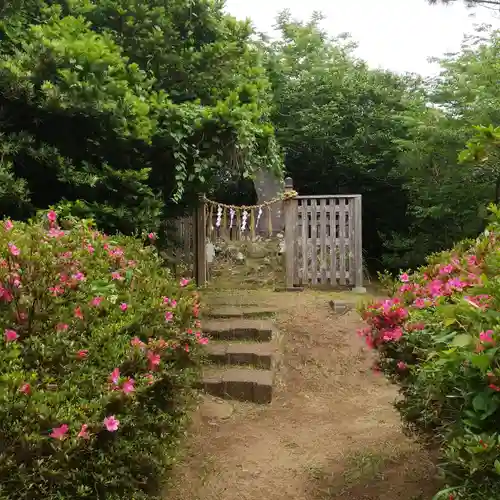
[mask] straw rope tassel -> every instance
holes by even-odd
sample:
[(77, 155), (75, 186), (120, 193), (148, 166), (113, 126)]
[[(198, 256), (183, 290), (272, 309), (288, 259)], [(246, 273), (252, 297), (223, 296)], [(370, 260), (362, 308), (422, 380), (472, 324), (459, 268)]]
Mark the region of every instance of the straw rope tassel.
[(236, 228), (237, 231), (236, 234), (239, 235), (242, 233), (241, 230), (241, 215), (239, 207), (235, 207)]
[(272, 223), (272, 213), (271, 206), (268, 206), (268, 223), (269, 237), (272, 237), (273, 230)]

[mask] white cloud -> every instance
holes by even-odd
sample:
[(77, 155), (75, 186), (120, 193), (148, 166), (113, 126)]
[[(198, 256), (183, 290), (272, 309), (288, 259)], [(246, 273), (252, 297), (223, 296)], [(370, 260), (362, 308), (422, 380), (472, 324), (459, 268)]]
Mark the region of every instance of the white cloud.
[(439, 5), (428, 5), (426, 0), (307, 0), (253, 0), (249, 2), (242, 0), (226, 0), (226, 9), (237, 18), (251, 18), (258, 31), (271, 32), (277, 13), (286, 8), (291, 10), (293, 17), (301, 19), (308, 19), (313, 11), (321, 11), (326, 17), (323, 26), (332, 36), (348, 31), (359, 44), (358, 55), (365, 60), (373, 67), (380, 67), (400, 72), (408, 71), (428, 75), (435, 73), (437, 67), (427, 62), (428, 57), (441, 55), (459, 50), (463, 35), (473, 31), (474, 24), (489, 23), (500, 29), (500, 19), (489, 10), (485, 9), (468, 10), (461, 1), (447, 6)]

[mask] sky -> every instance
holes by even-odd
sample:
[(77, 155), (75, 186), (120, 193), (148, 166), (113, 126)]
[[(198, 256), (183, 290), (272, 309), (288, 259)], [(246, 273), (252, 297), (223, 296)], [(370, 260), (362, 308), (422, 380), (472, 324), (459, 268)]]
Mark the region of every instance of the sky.
[(307, 20), (313, 11), (321, 11), (326, 17), (321, 26), (334, 36), (347, 31), (359, 45), (357, 55), (366, 61), (374, 68), (383, 68), (398, 72), (413, 72), (428, 76), (436, 74), (439, 66), (428, 62), (428, 57), (438, 57), (448, 52), (455, 52), (459, 50), (464, 34), (473, 32), (475, 24), (488, 23), (500, 29), (500, 18), (485, 8), (473, 10), (467, 9), (461, 1), (447, 6), (439, 5), (428, 5), (427, 0), (236, 0), (226, 0), (226, 10), (239, 19), (251, 18), (257, 30), (273, 34), (273, 25), (277, 13), (286, 8), (290, 9), (293, 17), (298, 19)]

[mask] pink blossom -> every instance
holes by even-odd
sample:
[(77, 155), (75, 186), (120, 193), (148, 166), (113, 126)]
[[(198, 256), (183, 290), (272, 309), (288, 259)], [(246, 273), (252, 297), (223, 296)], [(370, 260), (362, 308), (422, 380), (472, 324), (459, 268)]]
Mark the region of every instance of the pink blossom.
[(120, 305), (120, 309), (125, 312), (126, 310), (127, 312), (128, 307), (129, 306), (125, 303), (121, 303)]
[(20, 251), (17, 246), (12, 243), (9, 243), (8, 245), (10, 253), (14, 256), (16, 256), (20, 255)]
[(448, 264), (443, 266), (439, 268), (439, 274), (444, 275), (450, 274), (454, 270), (454, 266), (452, 264)]
[(127, 263), (128, 266), (131, 267), (135, 267), (137, 265), (136, 261), (132, 260), (129, 260)]
[(103, 422), (103, 424), (108, 431), (110, 432), (114, 432), (118, 429), (120, 424), (119, 420), (116, 419), (114, 415), (113, 415), (106, 417)]
[(78, 281), (84, 281), (86, 279), (84, 274), (81, 272), (77, 272), (71, 277), (74, 279)]
[(61, 238), (66, 235), (65, 234), (64, 230), (58, 229), (54, 227), (51, 227), (47, 234), (50, 238), (54, 238), (59, 239), (57, 238)]
[(148, 373), (149, 374), (145, 374), (144, 377), (148, 382), (148, 386), (149, 385), (153, 384), (154, 380), (154, 378), (152, 374)]
[(181, 287), (186, 287), (190, 282), (190, 280), (185, 278), (182, 278), (179, 283)]
[(103, 301), (104, 299), (104, 298), (100, 296), (95, 296), (91, 301), (91, 305), (95, 307), (99, 307)]
[(6, 220), (4, 223), (4, 227), (6, 231), (9, 231), (13, 229), (14, 225), (10, 220)]
[(168, 310), (165, 314), (165, 320), (168, 322), (172, 320), (173, 318), (173, 313), (169, 311)]
[(22, 384), (19, 390), (19, 392), (29, 395), (28, 394), (32, 393), (31, 392), (31, 387), (29, 383), (26, 383)]
[(64, 331), (68, 330), (69, 326), (69, 325), (64, 323), (60, 323), (56, 325), (56, 330), (60, 331)]
[(157, 237), (155, 233), (154, 232), (150, 232), (148, 235), (149, 240), (151, 241), (155, 241)]
[(85, 439), (89, 439), (88, 426), (87, 424), (82, 424), (81, 428), (77, 436), (77, 437)]
[(138, 347), (142, 348), (146, 345), (137, 337), (134, 337), (131, 341), (131, 345), (134, 347)]
[(400, 276), (400, 281), (404, 283), (405, 283), (409, 282), (409, 278), (410, 280), (408, 273), (402, 273)]
[(116, 272), (112, 272), (111, 277), (112, 275), (112, 280), (117, 280), (121, 281), (125, 279), (124, 278), (120, 273), (121, 272), (114, 271)]
[(467, 261), (469, 266), (472, 266), (477, 265), (477, 257), (474, 255), (472, 255), (468, 257)]
[(65, 438), (67, 433), (69, 429), (69, 427), (67, 424), (63, 424), (59, 427), (53, 428), (51, 434), (50, 432), (50, 437), (51, 437), (55, 439), (62, 440)]
[(492, 343), (493, 341), (493, 336), (494, 332), (492, 330), (488, 330), (486, 331), (482, 331), (479, 336), (481, 342), (486, 343)]
[(149, 361), (150, 369), (154, 369), (156, 367), (160, 364), (160, 355), (157, 354), (151, 351), (148, 351), (147, 356)]
[(119, 368), (115, 368), (111, 373), (109, 377), (110, 383), (111, 381), (114, 385), (118, 385), (120, 376), (120, 373)]
[(93, 254), (95, 252), (95, 248), (90, 244), (89, 243), (86, 247), (87, 251), (91, 254)]
[(407, 365), (403, 361), (399, 361), (397, 364), (397, 368), (402, 371), (406, 370), (407, 369)]
[(52, 210), (48, 212), (47, 217), (50, 222), (53, 223), (56, 221), (57, 217), (57, 215), (55, 211)]
[(123, 383), (122, 388), (123, 392), (126, 394), (128, 394), (134, 391), (135, 390), (134, 386), (135, 382), (134, 379), (130, 378), (129, 378)]
[(80, 359), (86, 359), (88, 356), (88, 352), (90, 352), (86, 349), (82, 349), (77, 352), (77, 357)]
[(14, 330), (10, 329), (6, 329), (4, 332), (5, 340), (7, 342), (12, 342), (18, 339), (19, 336), (18, 335)]
[(199, 344), (205, 345), (208, 344), (209, 340), (207, 337), (202, 337), (198, 340)]
[(383, 330), (382, 335), (383, 340), (388, 341), (396, 341), (400, 339), (403, 335), (403, 331), (400, 327), (396, 327), (392, 329)]
[(427, 301), (421, 298), (417, 298), (413, 303), (413, 307), (417, 308), (418, 309), (422, 309), (426, 307), (427, 307), (428, 303)]
[(80, 307), (78, 305), (74, 310), (74, 315), (76, 318), (83, 319), (83, 313)]
[(57, 296), (62, 294), (64, 293), (64, 289), (62, 286), (58, 285), (49, 288), (49, 290), (53, 296)]

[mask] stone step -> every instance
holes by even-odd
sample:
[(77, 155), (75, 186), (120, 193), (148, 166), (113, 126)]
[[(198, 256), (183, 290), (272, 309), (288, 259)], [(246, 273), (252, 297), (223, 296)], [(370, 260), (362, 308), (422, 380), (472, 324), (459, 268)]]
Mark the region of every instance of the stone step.
[(252, 318), (267, 318), (271, 317), (275, 314), (275, 310), (271, 308), (262, 307), (234, 306), (227, 305), (223, 306), (217, 306), (212, 308), (208, 313), (208, 317), (216, 319)]
[(209, 320), (203, 323), (203, 332), (207, 335), (216, 340), (241, 340), (267, 342), (271, 340), (275, 331), (272, 321), (259, 319), (228, 319), (224, 320)]
[(260, 370), (248, 368), (238, 368), (230, 367), (228, 368), (211, 368), (204, 371), (201, 387), (207, 393), (220, 398), (252, 402), (262, 404), (266, 404), (271, 402), (273, 393), (274, 377), (274, 372), (270, 370)]
[(212, 363), (231, 365), (248, 365), (267, 370), (275, 368), (278, 360), (278, 349), (274, 342), (273, 343), (267, 342), (263, 343), (255, 342), (215, 342), (208, 343), (206, 347), (208, 358)]

